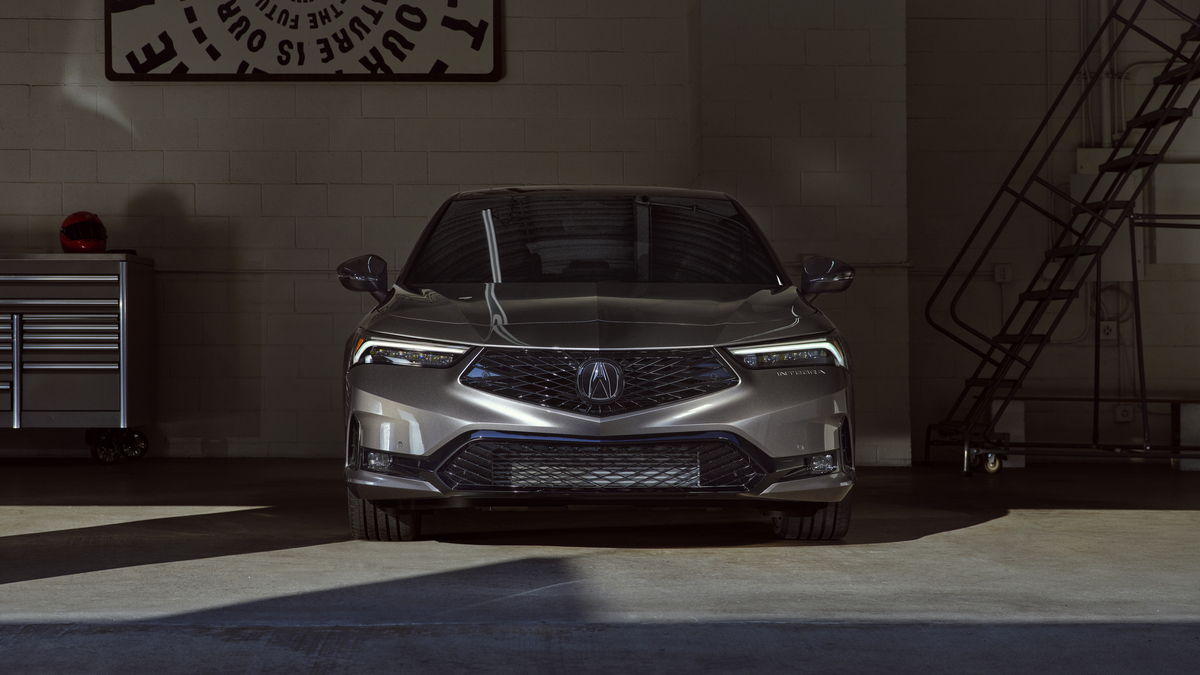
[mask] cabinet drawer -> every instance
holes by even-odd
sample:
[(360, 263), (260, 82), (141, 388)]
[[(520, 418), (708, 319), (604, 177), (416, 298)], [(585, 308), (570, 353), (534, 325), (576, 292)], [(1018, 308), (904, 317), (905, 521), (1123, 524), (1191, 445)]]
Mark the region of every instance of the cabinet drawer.
[(22, 375), (22, 388), (23, 410), (34, 411), (114, 411), (120, 409), (120, 374), (118, 369), (97, 371), (73, 370), (38, 371), (25, 370)]

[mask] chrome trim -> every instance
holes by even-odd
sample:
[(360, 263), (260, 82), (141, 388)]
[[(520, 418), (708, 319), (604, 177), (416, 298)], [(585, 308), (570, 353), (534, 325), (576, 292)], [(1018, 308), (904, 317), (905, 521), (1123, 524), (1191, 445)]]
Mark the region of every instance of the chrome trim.
[(119, 353), (119, 362), (116, 366), (119, 370), (120, 388), (120, 404), (119, 427), (128, 429), (128, 371), (129, 367), (128, 354), (128, 262), (123, 260), (118, 263), (119, 275), (119, 321), (118, 325)]
[(0, 283), (7, 282), (69, 282), (92, 283), (114, 283), (119, 281), (118, 276), (114, 275), (0, 275)]
[(23, 368), (21, 339), (22, 317), (18, 314), (12, 314), (12, 363), (11, 367), (12, 375), (12, 428), (17, 429), (21, 428), (22, 388), (22, 372)]
[(23, 370), (120, 370), (121, 366), (117, 363), (27, 363), (23, 365)]
[[(27, 345), (30, 342), (60, 342), (63, 340), (81, 340), (87, 342), (115, 342), (120, 339), (120, 335), (70, 335), (63, 333), (56, 333), (48, 335), (29, 335), (29, 325), (25, 326), (25, 341)], [(84, 333), (84, 330), (78, 330), (77, 333)]]
[(7, 305), (41, 307), (55, 307), (86, 306), (109, 307), (119, 307), (120, 300), (96, 299), (56, 300), (28, 299), (0, 299), (0, 306)]
[(44, 314), (28, 317), (28, 320), (37, 322), (44, 321), (78, 321), (83, 320), (90, 321), (94, 320), (117, 321), (119, 317), (117, 313), (111, 313), (109, 314)]
[(80, 344), (69, 343), (65, 344), (28, 344), (23, 348), (28, 351), (76, 350), (85, 351), (106, 351), (119, 350), (120, 346), (116, 344)]
[(38, 335), (28, 335), (30, 327), (26, 326), (26, 334), (24, 340), (26, 344), (33, 342), (50, 342), (73, 341), (100, 342), (107, 342), (116, 343), (120, 337), (115, 335), (90, 335), (84, 334), (80, 335), (66, 334)]
[[(54, 330), (73, 331), (110, 332), (115, 332), (119, 330), (119, 326), (115, 325), (95, 324), (88, 325), (84, 324), (73, 325), (61, 324), (32, 324), (26, 326), (26, 331), (31, 333), (36, 332), (46, 332)], [(118, 337), (112, 335), (110, 339), (115, 339)]]

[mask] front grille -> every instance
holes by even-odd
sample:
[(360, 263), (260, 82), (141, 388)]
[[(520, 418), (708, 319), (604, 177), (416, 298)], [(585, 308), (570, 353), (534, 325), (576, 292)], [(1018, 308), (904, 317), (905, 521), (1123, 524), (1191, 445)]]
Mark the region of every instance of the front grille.
[[(555, 350), (503, 349), (486, 349), (460, 379), (463, 384), (487, 392), (537, 405), (602, 417), (632, 412), (692, 398), (734, 386), (739, 380), (727, 365), (710, 349), (620, 351), (616, 352), (590, 352)], [(597, 403), (584, 399), (576, 389), (576, 377), (582, 364), (598, 356), (619, 364), (624, 380), (623, 392), (615, 401)]]
[(456, 452), (438, 472), (439, 478), (450, 488), (458, 490), (486, 490), (604, 492), (658, 491), (663, 492), (707, 492), (745, 491), (758, 483), (764, 475), (757, 463), (735, 445), (725, 440), (624, 444), (579, 444), (546, 442), (475, 440)]

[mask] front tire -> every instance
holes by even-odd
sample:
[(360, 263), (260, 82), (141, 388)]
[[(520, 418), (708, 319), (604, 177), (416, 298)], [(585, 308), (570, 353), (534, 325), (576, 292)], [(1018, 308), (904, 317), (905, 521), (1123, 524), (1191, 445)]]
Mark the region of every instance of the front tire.
[(370, 502), (356, 497), (348, 488), (347, 491), (349, 518), (353, 539), (377, 541), (413, 541), (420, 536), (421, 515), (412, 511), (393, 515)]
[(849, 494), (840, 502), (827, 503), (810, 516), (793, 516), (773, 517), (773, 529), (778, 538), (788, 540), (840, 540), (848, 533), (851, 516), (851, 498)]

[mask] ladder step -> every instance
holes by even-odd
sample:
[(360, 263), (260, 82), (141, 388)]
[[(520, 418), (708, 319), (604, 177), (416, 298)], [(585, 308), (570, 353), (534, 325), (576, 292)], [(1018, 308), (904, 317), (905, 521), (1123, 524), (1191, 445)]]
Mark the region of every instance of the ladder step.
[(1108, 173), (1130, 171), (1135, 171), (1146, 166), (1153, 164), (1158, 158), (1157, 154), (1132, 154), (1100, 165), (1099, 170), (1100, 173)]
[[(995, 381), (993, 380), (985, 378), (971, 378), (966, 381), (967, 387), (986, 387), (991, 385)], [(1012, 388), (1016, 386), (1017, 382), (1015, 379), (1003, 379), (998, 382), (998, 388)]]
[(1182, 34), (1181, 41), (1185, 42), (1189, 42), (1196, 41), (1200, 40), (1200, 28), (1194, 27)]
[(1189, 63), (1157, 76), (1154, 80), (1155, 86), (1186, 84), (1200, 77), (1200, 67), (1193, 72), (1193, 64)]
[(1124, 210), (1130, 205), (1131, 201), (1115, 201), (1107, 202), (1099, 201), (1085, 204), (1087, 210), (1083, 207), (1077, 206), (1073, 208), (1072, 212), (1074, 216), (1081, 215), (1088, 212), (1099, 213), (1103, 213), (1110, 210)]
[(1068, 258), (1074, 255), (1078, 251), (1079, 255), (1094, 255), (1101, 252), (1101, 246), (1069, 246), (1052, 249), (1047, 251), (1045, 256), (1048, 260)]
[[(993, 339), (996, 343), (1003, 344), (1014, 344), (1020, 341), (1020, 334), (1003, 334), (994, 337)], [(1040, 343), (1046, 341), (1047, 336), (1043, 334), (1031, 334), (1025, 342), (1028, 344)]]
[(1074, 289), (1060, 289), (1056, 291), (1047, 290), (1039, 290), (1022, 293), (1017, 297), (1022, 301), (1063, 300), (1072, 299), (1076, 297), (1077, 293)]
[(1183, 120), (1191, 116), (1191, 110), (1184, 108), (1167, 108), (1145, 114), (1132, 120), (1127, 124), (1131, 128), (1137, 128), (1146, 129), (1155, 127), (1161, 119), (1163, 125), (1169, 124)]

